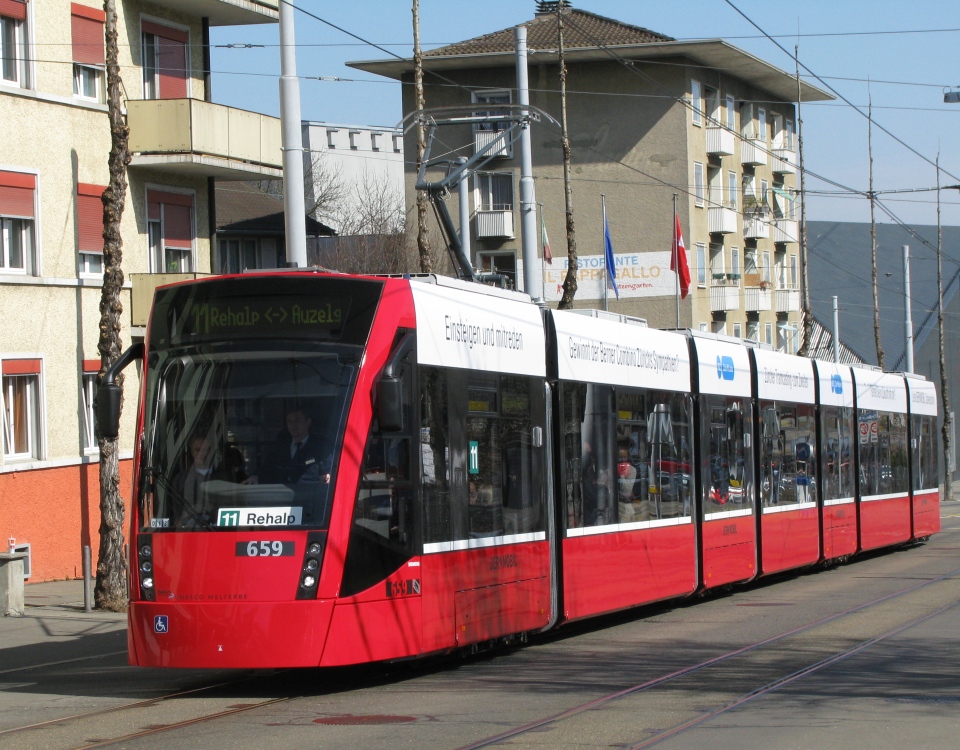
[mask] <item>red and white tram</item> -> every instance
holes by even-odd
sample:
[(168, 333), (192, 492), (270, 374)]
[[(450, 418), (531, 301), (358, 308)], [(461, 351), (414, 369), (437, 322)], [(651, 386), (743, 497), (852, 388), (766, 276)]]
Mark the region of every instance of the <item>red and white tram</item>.
[(523, 636), (571, 621), (846, 556), (856, 551), (858, 506), (861, 550), (924, 538), (939, 529), (934, 390), (924, 379), (841, 368), (786, 356), (712, 334), (657, 331), (607, 313), (539, 310), (525, 295), (449, 279), (376, 278), (293, 271), (206, 279), (158, 288), (144, 345), (130, 349), (106, 375), (97, 400), (101, 435), (116, 434), (120, 401), (114, 375), (137, 356), (144, 362), (131, 520), (130, 662), (146, 666), (203, 667), (332, 666), (412, 657)]

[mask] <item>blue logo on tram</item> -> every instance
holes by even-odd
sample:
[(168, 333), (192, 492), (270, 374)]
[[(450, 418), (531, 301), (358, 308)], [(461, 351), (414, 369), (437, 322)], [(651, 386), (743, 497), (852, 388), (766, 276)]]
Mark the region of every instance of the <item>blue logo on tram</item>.
[(831, 376), (831, 389), (833, 393), (838, 394), (843, 394), (843, 384), (841, 376), (835, 374)]
[(717, 356), (717, 373), (718, 379), (733, 381), (735, 378), (735, 368), (733, 359), (729, 356)]
[(168, 633), (168, 616), (164, 615), (156, 615), (154, 618), (154, 629), (155, 633)]

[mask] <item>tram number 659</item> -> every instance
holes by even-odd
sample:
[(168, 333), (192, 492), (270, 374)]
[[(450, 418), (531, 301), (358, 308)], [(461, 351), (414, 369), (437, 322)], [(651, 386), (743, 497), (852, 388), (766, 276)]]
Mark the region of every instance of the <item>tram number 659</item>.
[(270, 557), (293, 556), (294, 552), (294, 542), (272, 541), (260, 541), (236, 542), (236, 557)]

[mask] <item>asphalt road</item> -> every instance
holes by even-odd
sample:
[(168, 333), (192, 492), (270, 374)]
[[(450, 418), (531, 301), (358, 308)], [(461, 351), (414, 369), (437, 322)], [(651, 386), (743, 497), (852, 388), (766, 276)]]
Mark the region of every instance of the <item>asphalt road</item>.
[(702, 600), (663, 605), (574, 625), (523, 647), (467, 658), (457, 656), (414, 663), (328, 671), (226, 672), (133, 669), (125, 665), (125, 622), (122, 616), (83, 612), (72, 602), (30, 607), (25, 618), (0, 618), (0, 748), (55, 749), (105, 746), (131, 748), (323, 748), (362, 747), (417, 748), (508, 747), (761, 749), (798, 748), (892, 749), (957, 748), (960, 739), (960, 506), (943, 505), (944, 531), (925, 545), (876, 554), (834, 569), (790, 575)]

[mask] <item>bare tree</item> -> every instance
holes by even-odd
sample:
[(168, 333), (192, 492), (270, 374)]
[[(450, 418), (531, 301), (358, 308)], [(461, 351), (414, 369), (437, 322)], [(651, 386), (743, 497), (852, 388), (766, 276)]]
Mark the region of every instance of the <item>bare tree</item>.
[[(428, 198), (425, 191), (417, 190), (417, 242), (421, 273), (429, 273), (433, 271), (432, 255), (429, 240), (429, 232), (426, 220)], [(425, 104), (423, 86), (423, 76), (422, 55), (420, 45), (419, 20), (419, 0), (413, 0), (412, 8), (414, 45), (415, 108), (423, 111)], [(418, 122), (417, 127), (417, 171), (421, 168), (426, 148), (426, 139), (425, 130), (422, 124)]]
[(323, 241), (318, 260), (323, 265), (351, 273), (402, 273), (408, 271), (412, 264), (407, 252), (404, 198), (402, 191), (392, 183), (386, 173), (365, 168), (361, 179), (346, 198), (331, 214), (331, 220), (338, 228), (339, 236)]
[(944, 464), (944, 499), (948, 500), (952, 499), (952, 477), (950, 461), (952, 453), (951, 441), (952, 423), (952, 413), (950, 409), (948, 376), (946, 369), (943, 300), (942, 261), (942, 238), (940, 185), (939, 152), (936, 163), (937, 189), (937, 227), (938, 231), (937, 246), (937, 289), (938, 293), (937, 304), (938, 338), (939, 360), (941, 387), (941, 398), (944, 417), (941, 429)]
[[(325, 152), (312, 152), (310, 165), (304, 172), (305, 213), (321, 221), (330, 221), (346, 198), (348, 193), (344, 178), (342, 165), (330, 160)], [(282, 179), (255, 181), (251, 183), (257, 189), (282, 201), (284, 192)]]
[(877, 253), (876, 227), (875, 216), (875, 205), (876, 195), (874, 191), (873, 174), (872, 135), (872, 98), (868, 85), (868, 145), (869, 167), (869, 197), (871, 232), (871, 257), (874, 324), (874, 335), (878, 364), (881, 370), (885, 370), (885, 357), (881, 342), (878, 284)]
[[(128, 146), (129, 131), (122, 112), (121, 80), (118, 59), (118, 32), (115, 0), (105, 0), (105, 44), (108, 109), (111, 137), (111, 148), (109, 156), (109, 184), (103, 195), (103, 282), (101, 294), (98, 350), (102, 359), (98, 385), (106, 370), (120, 357), (122, 346), (120, 332), (123, 309), (120, 296), (123, 285), (121, 219), (123, 214), (127, 187), (126, 168), (130, 161)], [(100, 490), (100, 540), (94, 596), (97, 608), (125, 612), (127, 604), (127, 564), (124, 552), (124, 504), (119, 489), (118, 439), (99, 437), (100, 456), (99, 470)], [(116, 383), (122, 387), (122, 376), (117, 376)]]
[(567, 71), (565, 62), (563, 34), (563, 10), (566, 3), (560, 2), (557, 5), (558, 35), (558, 48), (560, 72), (561, 98), (561, 131), (563, 158), (563, 169), (565, 196), (566, 231), (568, 255), (568, 268), (563, 284), (563, 294), (558, 305), (558, 309), (569, 309), (573, 307), (573, 301), (578, 289), (577, 277), (578, 261), (573, 209), (571, 180), (570, 176), (571, 148), (567, 125), (566, 86)]

